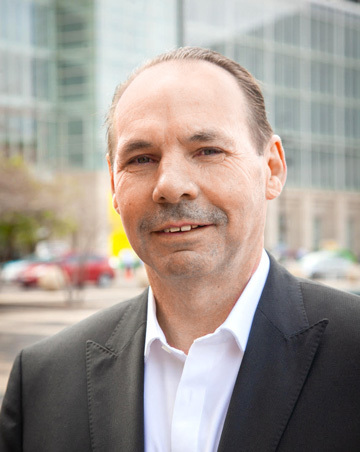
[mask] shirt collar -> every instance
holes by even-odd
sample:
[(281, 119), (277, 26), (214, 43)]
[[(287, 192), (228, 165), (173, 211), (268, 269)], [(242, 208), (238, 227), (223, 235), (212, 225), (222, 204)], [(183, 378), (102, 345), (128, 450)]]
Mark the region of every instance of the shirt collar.
[(244, 352), (246, 347), (254, 315), (264, 287), (268, 274), (270, 266), (270, 261), (267, 253), (263, 250), (260, 262), (257, 268), (233, 308), (229, 315), (223, 324), (219, 326), (218, 330), (226, 329), (232, 333), (240, 349)]
[(167, 344), (166, 338), (158, 322), (156, 315), (156, 307), (155, 298), (150, 285), (148, 292), (147, 315), (146, 335), (145, 342), (145, 347), (144, 351), (145, 359), (146, 360), (149, 354), (151, 344), (157, 339), (161, 341), (164, 345)]
[[(269, 272), (270, 262), (267, 253), (263, 250), (260, 262), (258, 266), (229, 315), (223, 324), (219, 326), (213, 334), (223, 330), (229, 331), (235, 339), (239, 348), (244, 352), (246, 347), (254, 315)], [(147, 316), (147, 322), (144, 355), (146, 361), (149, 354), (151, 344), (158, 338), (164, 346), (171, 348), (167, 343), (166, 338), (157, 320), (156, 313), (156, 305), (154, 296), (151, 287), (149, 287), (148, 295)]]

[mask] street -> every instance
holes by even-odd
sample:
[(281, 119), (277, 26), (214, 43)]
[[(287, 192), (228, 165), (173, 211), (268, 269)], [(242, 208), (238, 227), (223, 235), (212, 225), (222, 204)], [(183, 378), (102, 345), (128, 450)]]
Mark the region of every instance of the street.
[(65, 291), (47, 291), (35, 289), (27, 290), (20, 289), (15, 286), (6, 286), (1, 288), (0, 295), (0, 406), (2, 401), (13, 361), (20, 350), (48, 336), (55, 334), (64, 328), (89, 316), (98, 310), (128, 299), (142, 292), (144, 288), (139, 286), (136, 280), (127, 280), (119, 277), (110, 288), (101, 288), (90, 285), (79, 291), (75, 291), (72, 295), (72, 301), (69, 301), (69, 294)]

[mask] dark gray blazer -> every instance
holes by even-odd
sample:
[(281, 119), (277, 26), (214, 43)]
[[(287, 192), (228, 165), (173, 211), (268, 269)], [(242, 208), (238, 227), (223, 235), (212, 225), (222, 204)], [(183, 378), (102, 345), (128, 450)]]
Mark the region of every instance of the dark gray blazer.
[[(270, 272), (255, 315), (247, 347), (232, 396), (219, 447), (219, 452), (269, 452), (360, 452), (360, 298), (305, 281), (296, 280), (271, 258)], [(54, 336), (24, 350), (15, 362), (0, 417), (0, 452), (55, 452), (118, 451), (135, 452), (144, 450), (144, 432), (143, 395), (144, 371), (143, 353), (146, 323), (146, 306), (147, 292), (136, 298), (102, 311)]]

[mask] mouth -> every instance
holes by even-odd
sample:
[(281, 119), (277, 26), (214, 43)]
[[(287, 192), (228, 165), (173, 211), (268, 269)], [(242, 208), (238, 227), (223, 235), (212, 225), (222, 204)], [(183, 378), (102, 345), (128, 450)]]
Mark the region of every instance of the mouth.
[(186, 225), (176, 226), (170, 226), (158, 231), (158, 232), (163, 233), (169, 234), (176, 233), (181, 233), (188, 232), (192, 230), (209, 226), (208, 224), (184, 224)]

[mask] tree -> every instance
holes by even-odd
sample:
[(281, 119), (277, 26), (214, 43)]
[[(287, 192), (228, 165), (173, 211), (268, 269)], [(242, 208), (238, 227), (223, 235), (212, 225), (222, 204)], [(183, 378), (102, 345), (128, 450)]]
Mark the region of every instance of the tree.
[(46, 238), (64, 236), (76, 229), (74, 222), (66, 211), (66, 201), (62, 193), (62, 187), (54, 181), (50, 182), (38, 181), (20, 156), (7, 159), (0, 156), (0, 261), (8, 260), (33, 252), (37, 243)]

